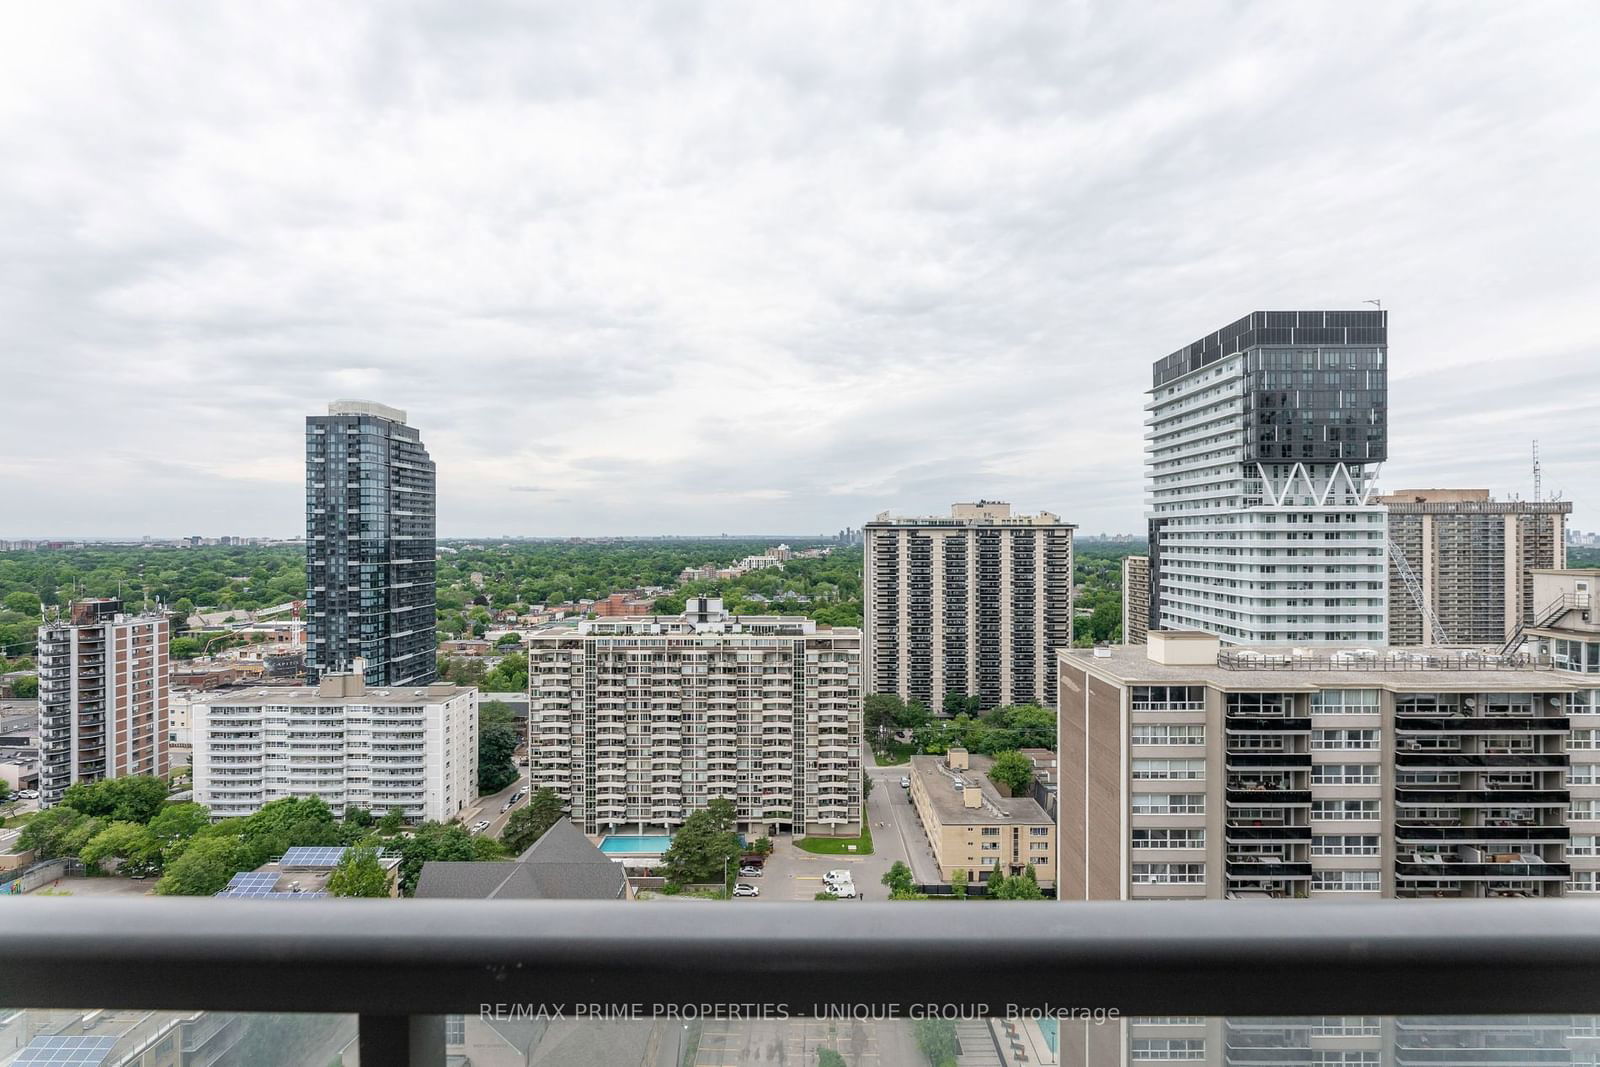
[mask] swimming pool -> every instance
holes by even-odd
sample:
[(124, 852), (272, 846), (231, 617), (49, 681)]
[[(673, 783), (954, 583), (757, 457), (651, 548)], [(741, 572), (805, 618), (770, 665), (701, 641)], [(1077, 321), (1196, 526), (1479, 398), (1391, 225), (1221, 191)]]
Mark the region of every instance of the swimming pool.
[(1057, 1049), (1058, 1033), (1058, 1021), (1053, 1018), (1042, 1018), (1036, 1021), (1050, 1051), (1054, 1053)]
[(603, 837), (598, 847), (606, 855), (661, 855), (667, 851), (671, 843), (671, 835), (608, 835)]

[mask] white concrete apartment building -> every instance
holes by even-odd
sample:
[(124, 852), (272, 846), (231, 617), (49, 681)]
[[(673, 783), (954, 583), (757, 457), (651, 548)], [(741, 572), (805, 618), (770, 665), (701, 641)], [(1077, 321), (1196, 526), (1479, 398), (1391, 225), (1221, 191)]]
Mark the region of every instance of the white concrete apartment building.
[(586, 832), (671, 832), (693, 811), (720, 797), (734, 801), (742, 830), (759, 835), (775, 828), (812, 834), (857, 835), (862, 821), (861, 633), (853, 628), (821, 628), (805, 617), (728, 615), (719, 598), (694, 598), (682, 616), (613, 617), (583, 621), (575, 631), (530, 636), (530, 787), (552, 787), (562, 798), (575, 824)]
[(38, 628), (40, 759), (39, 775), (41, 806), (56, 804), (67, 787), (76, 782), (135, 775), (165, 775), (168, 771), (169, 656), (169, 622), (163, 614), (125, 614), (121, 600), (108, 598), (78, 601), (70, 606), (67, 619)]
[(1073, 527), (1052, 513), (1014, 514), (1007, 502), (981, 501), (953, 505), (949, 516), (897, 517), (885, 512), (864, 526), (866, 676), (869, 692), (919, 700), (937, 713), (949, 692), (978, 697), (985, 709), (1020, 703), (1055, 705), (1055, 650), (1071, 646), (1073, 634)]
[(1386, 311), (1257, 311), (1155, 363), (1145, 426), (1153, 629), (1203, 630), (1230, 644), (1310, 644), (1385, 643), (1387, 590), (1385, 510), (1372, 496), (1387, 442)]
[(195, 798), (217, 818), (249, 815), (271, 801), (287, 797), (321, 796), (338, 815), (351, 806), (382, 814), (399, 807), (409, 822), (452, 820), (477, 799), (477, 689), (444, 684), (387, 688), (366, 687), (359, 663), (354, 674), (326, 674), (315, 687), (256, 687), (239, 691), (196, 694), (190, 707)]

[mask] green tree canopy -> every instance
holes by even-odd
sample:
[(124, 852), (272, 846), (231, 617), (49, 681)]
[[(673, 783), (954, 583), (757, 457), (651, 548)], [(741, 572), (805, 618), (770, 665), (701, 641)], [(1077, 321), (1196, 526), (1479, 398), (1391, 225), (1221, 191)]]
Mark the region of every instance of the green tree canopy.
[(210, 896), (225, 888), (235, 873), (252, 867), (245, 847), (237, 836), (197, 836), (167, 867), (155, 890), (161, 895)]
[(896, 694), (874, 694), (866, 697), (863, 703), (863, 723), (865, 732), (870, 736), (880, 739), (895, 729), (897, 723), (905, 714), (905, 704)]
[(330, 875), (325, 888), (333, 896), (378, 898), (389, 897), (390, 876), (380, 862), (374, 848), (353, 848), (346, 853)]
[(954, 1021), (940, 1018), (920, 1018), (913, 1020), (913, 1032), (918, 1045), (932, 1067), (955, 1067), (958, 1049), (955, 1025)]
[(91, 821), (83, 812), (62, 803), (36, 814), (24, 827), (18, 837), (18, 846), (21, 850), (34, 852), (36, 858), (41, 860), (74, 855), (76, 850), (71, 847), (70, 840), (73, 832)]
[(991, 879), (988, 886), (988, 894), (992, 899), (1007, 900), (1035, 901), (1044, 899), (1032, 865), (1023, 868), (1023, 873), (1008, 878), (996, 873)]
[(388, 835), (396, 834), (406, 826), (406, 816), (404, 810), (399, 807), (392, 807), (382, 816), (378, 823), (378, 828), (381, 833)]
[(112, 858), (139, 865), (159, 865), (161, 861), (161, 848), (146, 826), (131, 822), (112, 822), (89, 839), (79, 852), (81, 862), (92, 866)]
[(1015, 797), (1026, 793), (1033, 781), (1033, 768), (1031, 760), (1017, 751), (1006, 751), (995, 754), (988, 776), (991, 781), (1006, 788)]
[(31, 699), (37, 697), (38, 691), (38, 680), (36, 675), (22, 675), (12, 680), (10, 686), (15, 697), (19, 699)]
[(890, 889), (892, 898), (895, 894), (915, 892), (915, 879), (912, 870), (902, 861), (896, 860), (881, 878), (881, 883)]
[(740, 848), (736, 832), (737, 814), (731, 801), (718, 797), (690, 814), (676, 833), (662, 861), (663, 872), (668, 882), (679, 885), (719, 883), (732, 874), (740, 854)]
[(526, 805), (515, 810), (508, 819), (501, 838), (508, 851), (514, 854), (520, 854), (540, 839), (563, 815), (561, 802), (554, 790), (546, 787), (535, 792)]
[(1, 602), (6, 610), (35, 618), (40, 617), (40, 601), (37, 595), (30, 591), (19, 590), (7, 594)]
[(129, 776), (74, 783), (64, 791), (61, 803), (88, 815), (141, 824), (150, 822), (165, 804), (169, 791), (165, 779), (154, 776)]
[(504, 789), (518, 780), (519, 774), (514, 757), (518, 738), (512, 726), (504, 723), (492, 722), (485, 724), (480, 714), (480, 725), (478, 743), (478, 787), (480, 795), (491, 795)]
[(400, 839), (390, 847), (398, 849), (402, 857), (399, 873), (400, 890), (404, 896), (413, 896), (423, 864), (430, 861), (454, 861), (469, 862), (486, 858), (475, 845), (475, 839), (464, 827), (456, 823), (425, 822), (415, 828), (410, 836)]
[(210, 825), (209, 810), (204, 806), (197, 803), (180, 803), (165, 805), (149, 823), (147, 828), (153, 842), (159, 850), (164, 861), (172, 859), (187, 842)]

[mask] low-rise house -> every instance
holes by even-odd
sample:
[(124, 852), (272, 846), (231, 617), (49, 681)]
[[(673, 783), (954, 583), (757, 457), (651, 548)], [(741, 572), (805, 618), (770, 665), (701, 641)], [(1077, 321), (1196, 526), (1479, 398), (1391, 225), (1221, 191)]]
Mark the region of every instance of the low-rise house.
[(913, 756), (910, 763), (911, 797), (943, 880), (949, 882), (960, 869), (971, 882), (986, 881), (997, 871), (1010, 878), (1031, 866), (1042, 888), (1055, 884), (1056, 828), (1054, 818), (1032, 797), (1003, 797), (985, 775), (993, 760), (953, 747), (946, 756)]
[(562, 818), (515, 860), (496, 862), (427, 862), (422, 867), (415, 894), (419, 898), (624, 900), (630, 895), (623, 866), (607, 856), (567, 819)]

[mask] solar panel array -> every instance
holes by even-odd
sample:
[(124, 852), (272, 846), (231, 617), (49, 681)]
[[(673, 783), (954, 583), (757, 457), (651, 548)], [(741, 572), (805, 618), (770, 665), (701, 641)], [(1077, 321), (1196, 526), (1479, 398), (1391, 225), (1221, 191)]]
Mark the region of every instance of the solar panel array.
[(323, 891), (296, 892), (290, 891), (277, 891), (270, 889), (263, 890), (223, 890), (215, 895), (220, 898), (285, 899), (319, 899), (329, 895)]
[(347, 850), (345, 847), (305, 846), (297, 846), (287, 849), (279, 863), (282, 868), (296, 867), (303, 868), (325, 868), (330, 869), (336, 866)]
[(116, 1041), (112, 1036), (97, 1035), (87, 1036), (43, 1036), (35, 1038), (11, 1063), (13, 1067), (99, 1067), (109, 1055)]
[(248, 871), (235, 874), (222, 893), (233, 894), (249, 891), (273, 890), (280, 876), (277, 872)]

